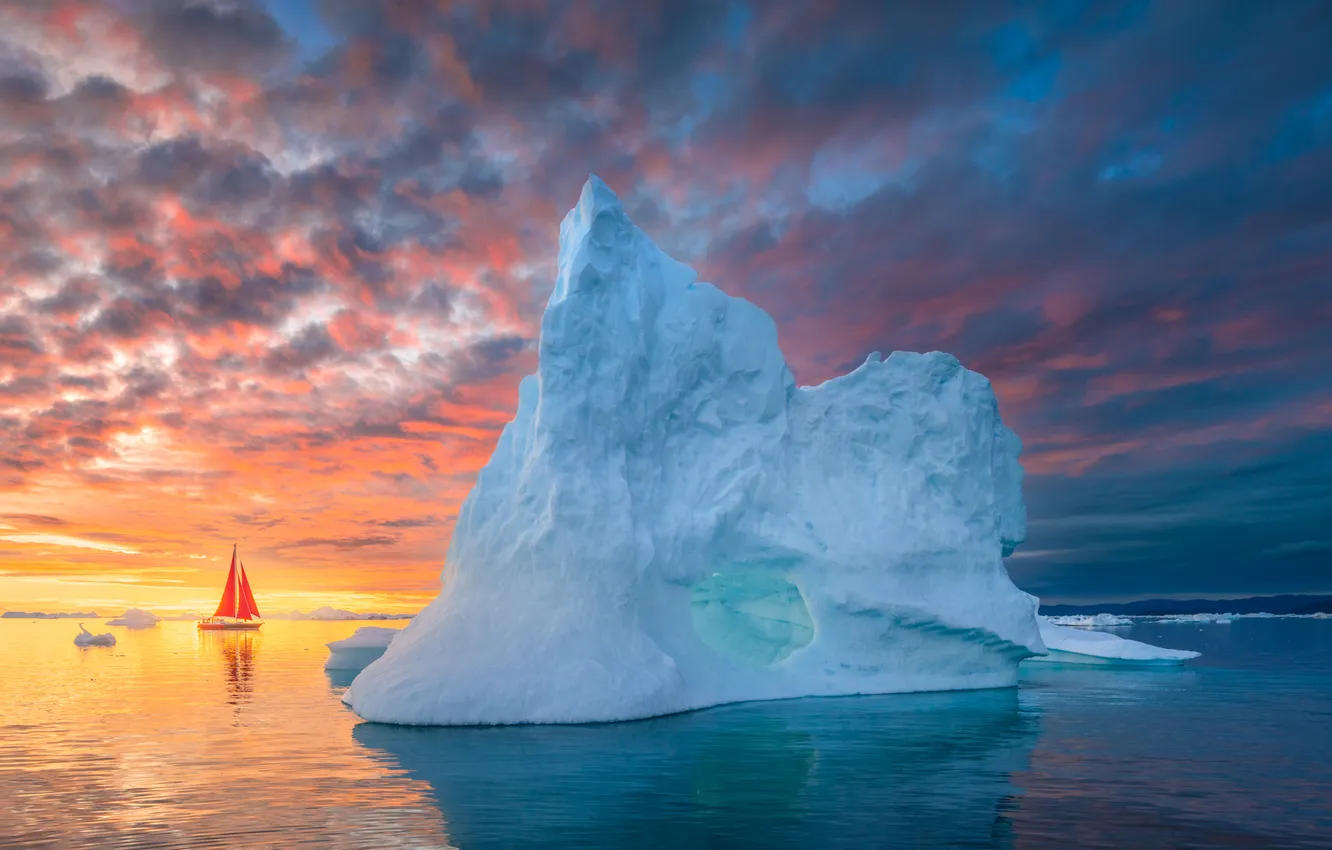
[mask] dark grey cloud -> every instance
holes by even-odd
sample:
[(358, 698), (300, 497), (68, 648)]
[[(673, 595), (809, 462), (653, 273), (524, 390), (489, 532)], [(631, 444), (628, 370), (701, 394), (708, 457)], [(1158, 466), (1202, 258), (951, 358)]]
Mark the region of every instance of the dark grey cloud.
[(170, 65), (177, 68), (213, 71), (234, 71), (240, 68), (252, 73), (268, 68), (289, 56), (293, 48), (291, 41), (270, 14), (255, 0), (158, 0), (148, 4), (141, 18), (142, 30), (150, 47)]
[(27, 513), (7, 513), (0, 515), (3, 519), (13, 522), (18, 522), (27, 525), (46, 527), (60, 527), (68, 524), (64, 519), (52, 516)]
[(289, 543), (282, 544), (279, 548), (286, 549), (317, 548), (327, 547), (342, 550), (352, 550), (372, 547), (389, 546), (398, 542), (399, 538), (395, 536), (381, 535), (362, 535), (364, 536), (324, 537), (313, 537), (300, 539)]
[(453, 385), (466, 385), (483, 382), (510, 370), (516, 357), (533, 349), (534, 341), (515, 336), (504, 336), (490, 338), (470, 345), (447, 357), (447, 373)]
[(388, 520), (383, 520), (375, 521), (371, 524), (375, 526), (391, 528), (413, 528), (428, 527), (440, 524), (441, 520), (433, 515), (423, 517), (407, 517)]
[(214, 276), (179, 282), (177, 316), (192, 328), (207, 329), (234, 322), (271, 328), (285, 319), (301, 297), (322, 289), (326, 284), (306, 270), (288, 266), (280, 276), (256, 275), (243, 277), (236, 285), (228, 286)]
[(172, 189), (183, 194), (201, 208), (210, 210), (219, 205), (241, 205), (265, 199), (279, 179), (265, 156), (242, 145), (230, 144), (208, 147), (196, 136), (185, 136), (168, 140), (147, 148), (138, 156), (138, 177), (149, 186)]
[(333, 339), (325, 326), (318, 324), (311, 324), (302, 329), (297, 335), (288, 342), (270, 349), (264, 358), (265, 368), (272, 373), (281, 374), (301, 374), (308, 368), (322, 364), (337, 357), (342, 353), (341, 349)]
[(32, 324), (22, 316), (14, 314), (0, 315), (0, 354), (5, 362), (14, 362), (19, 358), (29, 357), (43, 353), (44, 349)]

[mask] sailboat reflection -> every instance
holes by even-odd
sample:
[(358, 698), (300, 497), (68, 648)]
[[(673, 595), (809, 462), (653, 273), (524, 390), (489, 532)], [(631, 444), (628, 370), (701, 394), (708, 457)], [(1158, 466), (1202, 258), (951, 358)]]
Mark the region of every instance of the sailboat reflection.
[(913, 846), (1011, 847), (1008, 814), (1018, 793), (1009, 776), (1025, 768), (1039, 733), (1039, 716), (1019, 706), (1016, 689), (981, 692), (799, 700), (743, 704), (634, 723), (559, 727), (419, 728), (364, 723), (354, 728), (354, 739), (377, 755), (430, 784), (454, 844), (469, 848), (524, 846), (543, 843), (607, 847), (751, 846), (756, 847), (878, 847), (908, 837)]
[(224, 670), (229, 704), (236, 706), (248, 704), (253, 699), (256, 649), (256, 636), (251, 633), (226, 632), (209, 634), (205, 639), (217, 642), (220, 646), (224, 664)]

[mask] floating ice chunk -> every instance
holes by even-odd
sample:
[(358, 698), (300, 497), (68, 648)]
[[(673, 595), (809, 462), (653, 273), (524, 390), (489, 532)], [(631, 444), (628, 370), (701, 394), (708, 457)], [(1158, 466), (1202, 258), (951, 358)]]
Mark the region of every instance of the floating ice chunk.
[(106, 625), (123, 626), (135, 629), (155, 627), (162, 618), (145, 610), (133, 608), (125, 611), (120, 617), (107, 621)]
[(1037, 661), (1096, 664), (1179, 664), (1186, 660), (1199, 657), (1199, 652), (1163, 648), (1137, 641), (1129, 640), (1107, 633), (1058, 625), (1043, 617), (1039, 617), (1040, 633), (1045, 644), (1050, 651), (1049, 655), (1031, 659)]
[(1092, 615), (1075, 615), (1053, 616), (1045, 618), (1048, 622), (1062, 626), (1085, 627), (1089, 628), (1127, 626), (1132, 625), (1133, 621), (1128, 618), (1106, 613), (1099, 613)]
[(541, 323), (538, 372), (521, 382), (517, 409), (459, 514), (439, 595), (352, 684), (342, 698), (367, 720), (411, 724), (506, 724), (628, 720), (741, 700), (1015, 686), (1019, 661), (1044, 651), (1035, 618), (1036, 600), (1012, 585), (1002, 559), (1026, 536), (1019, 440), (1002, 422), (990, 382), (946, 354), (893, 352), (815, 387), (797, 387), (781, 352), (773, 319), (748, 301), (730, 297), (660, 251), (630, 220), (612, 191), (594, 175), (561, 225), (556, 280)]
[(325, 644), (330, 649), (330, 655), (325, 664), (325, 669), (349, 671), (362, 669), (380, 657), (399, 633), (399, 629), (383, 627), (361, 627), (347, 638)]
[(80, 625), (81, 633), (74, 638), (74, 644), (80, 647), (99, 646), (114, 646), (116, 643), (116, 637), (111, 633), (93, 634), (87, 631), (81, 622)]
[(1160, 618), (1158, 623), (1199, 623), (1230, 624), (1241, 615), (1230, 613), (1221, 614), (1215, 613), (1201, 613), (1197, 614), (1166, 615)]

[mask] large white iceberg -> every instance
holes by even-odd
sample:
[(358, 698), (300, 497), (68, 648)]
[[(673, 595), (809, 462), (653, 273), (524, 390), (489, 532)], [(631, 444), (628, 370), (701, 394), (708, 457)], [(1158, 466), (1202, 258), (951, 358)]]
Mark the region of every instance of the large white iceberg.
[(399, 633), (400, 629), (385, 627), (360, 627), (349, 637), (327, 643), (330, 655), (325, 664), (325, 670), (359, 671), (380, 657)]
[(120, 617), (107, 621), (106, 625), (124, 626), (134, 629), (138, 629), (155, 627), (162, 618), (151, 612), (142, 609), (132, 608), (125, 611)]
[(1049, 655), (1034, 657), (1032, 661), (1095, 664), (1177, 664), (1200, 656), (1200, 652), (1170, 649), (1123, 638), (1108, 633), (1060, 625), (1044, 617), (1039, 617), (1039, 627), (1042, 638), (1049, 651)]
[(990, 382), (943, 353), (872, 355), (856, 370), (816, 387), (797, 387), (778, 347), (776, 326), (761, 308), (727, 295), (660, 251), (629, 219), (611, 190), (593, 175), (561, 226), (557, 279), (542, 320), (538, 372), (521, 382), (518, 407), (460, 512), (443, 576), (444, 590), (354, 682), (342, 698), (367, 720), (409, 724), (555, 723), (635, 719), (735, 701), (803, 696), (980, 688), (1016, 685), (1019, 661), (1044, 651), (1035, 617), (1037, 601), (1011, 584), (1002, 560), (1026, 535), (1018, 437), (1002, 424)]

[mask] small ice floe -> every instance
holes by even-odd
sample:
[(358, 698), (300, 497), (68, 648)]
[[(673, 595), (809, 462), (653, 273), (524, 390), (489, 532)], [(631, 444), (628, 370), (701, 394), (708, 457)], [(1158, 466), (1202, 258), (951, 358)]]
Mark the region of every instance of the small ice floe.
[(1054, 616), (1046, 618), (1050, 623), (1062, 626), (1068, 626), (1088, 628), (1105, 627), (1130, 626), (1134, 622), (1128, 618), (1106, 613), (1099, 613), (1092, 615), (1076, 615)]
[(74, 638), (74, 642), (78, 647), (101, 646), (113, 646), (117, 643), (114, 635), (110, 633), (104, 633), (95, 635), (87, 631), (81, 622), (80, 625), (81, 633)]
[(106, 625), (121, 626), (137, 629), (155, 627), (162, 618), (152, 613), (141, 609), (133, 608), (125, 611), (120, 617), (107, 621)]
[(1029, 661), (1090, 664), (1125, 665), (1133, 666), (1178, 664), (1201, 655), (1193, 651), (1169, 649), (1122, 638), (1108, 633), (1068, 627), (1056, 624), (1044, 617), (1037, 617), (1041, 635), (1050, 655), (1034, 657)]
[(325, 670), (359, 671), (383, 655), (391, 642), (400, 633), (400, 629), (381, 627), (360, 627), (350, 637), (326, 644), (330, 651), (330, 655), (325, 664)]
[(1194, 614), (1167, 615), (1159, 619), (1158, 623), (1200, 623), (1229, 624), (1241, 615), (1231, 613), (1200, 613)]

